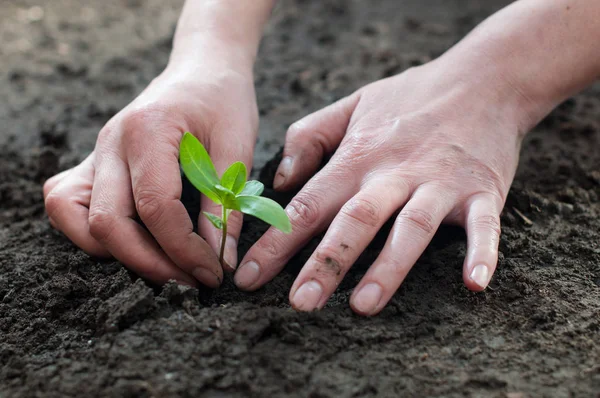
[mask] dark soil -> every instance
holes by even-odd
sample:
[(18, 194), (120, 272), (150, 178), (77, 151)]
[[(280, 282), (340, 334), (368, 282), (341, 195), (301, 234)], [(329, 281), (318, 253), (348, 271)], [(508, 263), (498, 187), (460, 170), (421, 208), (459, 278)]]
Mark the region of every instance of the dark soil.
[[(596, 86), (565, 103), (538, 126), (525, 142), (520, 167), (502, 218), (504, 224), (499, 268), (489, 289), (477, 295), (466, 290), (460, 276), (466, 241), (462, 229), (442, 228), (391, 303), (379, 316), (369, 319), (354, 316), (347, 303), (351, 290), (378, 251), (377, 244), (369, 249), (322, 312), (301, 315), (290, 309), (287, 298), (293, 278), (317, 241), (312, 242), (273, 282), (254, 294), (237, 291), (228, 279), (218, 291), (187, 289), (170, 284), (162, 288), (147, 285), (116, 262), (98, 262), (81, 252), (47, 224), (40, 187), (45, 178), (81, 160), (92, 148), (97, 130), (165, 67), (170, 39), (181, 2), (114, 0), (102, 2), (14, 0), (0, 3), (0, 146), (0, 397), (310, 396), (314, 397), (393, 396), (594, 397), (600, 390), (600, 152), (600, 87)], [(260, 166), (279, 149), (286, 125), (375, 79), (397, 73), (439, 55), (482, 19), (506, 3), (502, 1), (282, 0), (266, 35), (255, 72), (262, 123), (256, 163)], [(242, 252), (257, 239), (265, 226), (252, 220), (246, 222)], [(262, 180), (270, 184), (273, 166), (263, 169)]]

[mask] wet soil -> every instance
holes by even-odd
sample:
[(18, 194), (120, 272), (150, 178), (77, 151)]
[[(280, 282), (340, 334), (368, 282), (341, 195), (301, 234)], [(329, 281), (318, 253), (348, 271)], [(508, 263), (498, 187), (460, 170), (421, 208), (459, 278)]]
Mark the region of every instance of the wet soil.
[[(286, 297), (294, 277), (319, 240), (313, 240), (272, 283), (252, 294), (236, 291), (229, 278), (218, 291), (187, 289), (170, 283), (163, 288), (148, 285), (117, 263), (89, 258), (47, 225), (42, 202), (41, 184), (51, 174), (75, 164), (91, 150), (97, 131), (165, 66), (170, 40), (181, 2), (114, 0), (103, 2), (13, 0), (0, 3), (0, 208), (0, 397), (76, 397), (259, 396), (361, 397), (368, 396), (595, 397), (600, 391), (600, 138), (600, 87), (596, 86), (561, 105), (526, 138), (519, 170), (502, 217), (503, 227), (499, 268), (489, 290), (477, 294), (467, 291), (460, 278), (466, 240), (462, 229), (443, 227), (385, 311), (369, 320), (352, 314), (348, 306), (349, 293), (380, 249), (381, 239), (377, 239), (342, 283), (324, 311), (301, 315), (290, 308)], [(439, 55), (505, 1), (282, 0), (266, 33), (255, 74), (262, 125), (254, 173), (279, 150), (286, 125), (376, 79), (397, 73)], [(243, 253), (266, 228), (259, 222), (247, 220), (240, 249)], [(269, 186), (275, 163), (264, 167), (260, 177)]]

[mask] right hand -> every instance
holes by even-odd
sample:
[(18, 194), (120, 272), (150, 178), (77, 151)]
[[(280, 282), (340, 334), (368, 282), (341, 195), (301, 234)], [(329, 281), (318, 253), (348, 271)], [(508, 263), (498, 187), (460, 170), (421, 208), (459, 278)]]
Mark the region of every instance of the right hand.
[[(52, 225), (90, 255), (102, 257), (114, 257), (145, 278), (162, 284), (170, 279), (194, 285), (198, 282), (216, 288), (222, 280), (223, 270), (217, 258), (221, 235), (203, 215), (199, 221), (199, 235), (195, 233), (187, 212), (180, 200), (182, 185), (178, 161), (179, 145), (184, 132), (190, 131), (207, 147), (218, 173), (222, 173), (232, 162), (243, 161), (250, 170), (258, 125), (258, 115), (253, 82), (251, 62), (217, 54), (214, 46), (208, 46), (201, 62), (181, 58), (171, 64), (130, 104), (110, 120), (100, 132), (93, 152), (80, 164), (49, 179), (44, 186), (45, 207)], [(230, 216), (225, 256), (226, 266), (233, 270), (237, 263), (237, 243), (242, 223), (241, 215), (235, 212)], [(201, 209), (219, 215), (219, 207), (203, 197)], [(137, 213), (148, 229), (134, 221)]]

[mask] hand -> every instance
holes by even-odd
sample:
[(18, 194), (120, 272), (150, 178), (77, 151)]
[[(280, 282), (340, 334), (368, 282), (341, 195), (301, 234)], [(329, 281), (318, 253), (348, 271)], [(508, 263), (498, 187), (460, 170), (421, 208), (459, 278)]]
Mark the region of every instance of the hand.
[[(451, 68), (439, 60), (387, 79), (370, 84), (338, 102), (293, 124), (288, 131), (283, 157), (274, 181), (275, 188), (289, 190), (307, 182), (286, 209), (292, 221), (293, 233), (287, 236), (272, 228), (250, 249), (235, 277), (236, 286), (248, 290), (256, 289), (274, 277), (295, 253), (314, 236), (327, 229), (326, 234), (298, 276), (290, 291), (290, 302), (296, 310), (309, 311), (322, 308), (347, 272), (386, 221), (399, 211), (384, 249), (353, 292), (350, 303), (354, 311), (363, 315), (374, 315), (386, 305), (431, 240), (442, 222), (465, 226), (468, 237), (468, 252), (464, 264), (464, 282), (470, 290), (479, 291), (486, 287), (496, 267), (500, 232), (499, 216), (516, 169), (522, 133), (514, 99), (519, 95), (501, 95), (492, 85), (486, 86), (467, 76), (450, 73)], [(335, 152), (325, 167), (311, 178), (325, 155)]]
[[(194, 285), (199, 281), (214, 288), (221, 283), (223, 271), (216, 254), (220, 244), (220, 234), (204, 216), (199, 219), (200, 236), (195, 233), (187, 212), (180, 200), (182, 185), (178, 160), (179, 144), (184, 132), (190, 131), (207, 146), (219, 174), (238, 159), (251, 166), (258, 124), (258, 116), (253, 83), (251, 62), (232, 60), (215, 52), (213, 43), (200, 64), (181, 57), (152, 82), (142, 94), (106, 124), (99, 134), (95, 149), (81, 164), (48, 180), (44, 187), (46, 209), (51, 223), (86, 252), (95, 256), (113, 256), (142, 276), (159, 283), (172, 279)], [(240, 214), (231, 214), (225, 256), (228, 267), (232, 269), (237, 265), (237, 244), (242, 222)], [(202, 210), (220, 214), (217, 206), (203, 197)], [(148, 230), (133, 220), (138, 214)], [(201, 45), (195, 42), (194, 50), (202, 53)]]

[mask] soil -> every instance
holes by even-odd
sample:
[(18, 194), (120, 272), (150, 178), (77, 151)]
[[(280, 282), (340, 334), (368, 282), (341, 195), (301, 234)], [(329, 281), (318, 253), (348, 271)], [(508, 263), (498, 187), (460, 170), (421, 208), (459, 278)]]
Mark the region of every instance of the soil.
[[(95, 136), (104, 123), (131, 99), (164, 67), (181, 2), (114, 0), (100, 2), (15, 0), (0, 3), (0, 147), (0, 397), (197, 397), (293, 396), (328, 397), (390, 396), (555, 397), (598, 397), (600, 389), (600, 156), (600, 86), (595, 86), (560, 106), (529, 135), (523, 147), (521, 163), (504, 212), (500, 262), (490, 288), (479, 294), (468, 292), (460, 279), (466, 240), (462, 229), (443, 227), (389, 305), (379, 316), (368, 319), (355, 316), (348, 307), (348, 296), (382, 245), (377, 239), (346, 278), (325, 309), (317, 313), (295, 313), (286, 299), (295, 275), (319, 240), (313, 240), (270, 285), (252, 294), (236, 291), (229, 277), (218, 291), (187, 289), (169, 283), (164, 288), (148, 285), (116, 262), (91, 259), (50, 228), (44, 214), (41, 185), (49, 175), (78, 163), (93, 147)], [(433, 59), (507, 1), (283, 0), (275, 11), (262, 46), (255, 74), (262, 123), (254, 173), (278, 151), (287, 125), (367, 83)], [(239, 251), (244, 252), (266, 227), (248, 219)], [(275, 162), (263, 168), (261, 179), (269, 186)]]

